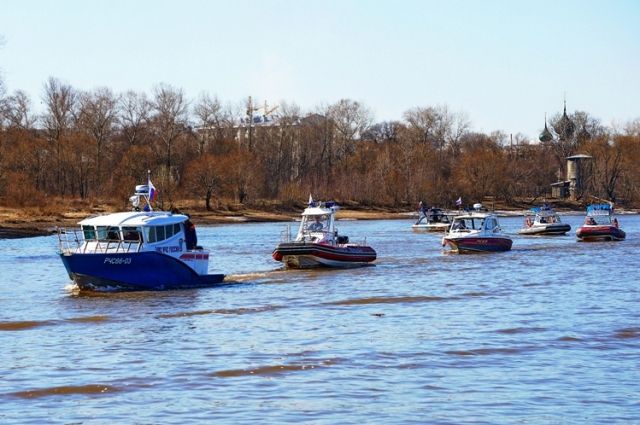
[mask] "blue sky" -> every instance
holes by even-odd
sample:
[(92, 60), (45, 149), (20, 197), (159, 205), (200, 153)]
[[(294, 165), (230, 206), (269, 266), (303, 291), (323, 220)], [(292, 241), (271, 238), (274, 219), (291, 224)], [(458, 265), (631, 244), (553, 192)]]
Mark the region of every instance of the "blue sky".
[(361, 101), (373, 111), (376, 121), (401, 119), (404, 111), (417, 106), (447, 105), (451, 111), (465, 113), (476, 131), (500, 130), (535, 137), (544, 125), (544, 113), (559, 112), (566, 92), (568, 111), (585, 110), (608, 125), (640, 118), (640, 0), (571, 1), (346, 0), (313, 2), (300, 0), (168, 1), (155, 0), (67, 1), (3, 0), (0, 11), (0, 36), (5, 40), (0, 49), (0, 71), (9, 90), (24, 89), (38, 107), (45, 80), (51, 75), (85, 91), (106, 85), (118, 93), (131, 89), (149, 93), (161, 81), (184, 89), (191, 99), (206, 91), (226, 102), (239, 103), (250, 95), (262, 103), (294, 102), (307, 111), (343, 98)]

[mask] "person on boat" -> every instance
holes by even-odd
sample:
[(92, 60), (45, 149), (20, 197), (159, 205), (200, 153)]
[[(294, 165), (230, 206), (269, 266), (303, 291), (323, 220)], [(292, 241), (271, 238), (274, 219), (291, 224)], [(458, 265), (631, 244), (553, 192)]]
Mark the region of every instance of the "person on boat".
[(311, 231), (322, 231), (323, 227), (324, 227), (322, 222), (321, 221), (321, 217), (319, 216), (315, 216), (315, 222), (311, 223), (308, 228)]
[(194, 250), (197, 246), (197, 237), (195, 225), (191, 222), (189, 214), (187, 219), (184, 223), (185, 233), (185, 238), (186, 246), (187, 250)]
[(454, 230), (465, 230), (466, 228), (465, 221), (463, 220), (461, 220), (454, 224), (453, 229)]
[(617, 219), (617, 218), (614, 217), (612, 221), (612, 223), (615, 228), (619, 228), (619, 223)]
[(596, 225), (596, 222), (594, 218), (592, 217), (587, 217), (585, 221), (585, 224), (590, 225)]
[(525, 225), (528, 227), (531, 227), (533, 223), (532, 222), (531, 217), (526, 217), (525, 221)]

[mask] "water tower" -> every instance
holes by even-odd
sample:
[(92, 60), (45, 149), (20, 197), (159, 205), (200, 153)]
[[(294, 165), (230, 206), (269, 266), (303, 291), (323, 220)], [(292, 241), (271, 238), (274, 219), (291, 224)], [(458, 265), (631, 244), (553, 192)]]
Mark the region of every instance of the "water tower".
[(571, 200), (576, 200), (581, 197), (586, 187), (587, 171), (586, 162), (592, 158), (591, 156), (584, 154), (579, 154), (567, 157), (567, 180), (569, 183), (569, 192)]

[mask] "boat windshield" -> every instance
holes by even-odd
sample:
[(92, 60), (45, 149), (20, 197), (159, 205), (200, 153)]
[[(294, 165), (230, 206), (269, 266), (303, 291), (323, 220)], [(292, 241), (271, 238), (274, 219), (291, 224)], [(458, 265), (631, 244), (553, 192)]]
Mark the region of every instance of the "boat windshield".
[(491, 231), (498, 227), (498, 225), (497, 220), (493, 217), (489, 217), (485, 220), (486, 228), (487, 230)]
[(303, 231), (308, 232), (314, 232), (329, 231), (328, 215), (326, 213), (321, 215), (313, 215), (305, 216), (302, 224), (303, 226)]
[(592, 216), (587, 216), (587, 217), (585, 221), (586, 224), (595, 225), (609, 225), (612, 223), (611, 216), (607, 215), (590, 215)]
[(456, 230), (460, 231), (481, 229), (483, 225), (483, 219), (478, 218), (474, 218), (468, 217), (470, 218), (456, 218), (452, 225), (452, 230)]

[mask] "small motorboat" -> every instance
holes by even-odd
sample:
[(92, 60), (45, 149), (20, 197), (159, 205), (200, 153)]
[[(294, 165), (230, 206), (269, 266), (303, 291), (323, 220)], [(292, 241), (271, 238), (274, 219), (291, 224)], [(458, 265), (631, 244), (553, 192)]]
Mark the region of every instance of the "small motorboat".
[(412, 230), (422, 232), (445, 232), (450, 227), (452, 220), (455, 215), (439, 208), (427, 208), (429, 209), (420, 210), (418, 219), (415, 224), (412, 225)]
[(450, 247), (451, 251), (459, 253), (486, 252), (498, 252), (511, 250), (513, 240), (503, 233), (499, 225), (498, 218), (494, 213), (488, 213), (480, 212), (481, 208), (481, 204), (474, 204), (476, 211), (454, 217), (453, 222), (451, 226), (442, 239), (442, 245)]
[(587, 206), (587, 213), (584, 224), (577, 229), (576, 234), (579, 241), (620, 241), (626, 239), (626, 233), (620, 228), (618, 220), (614, 215), (613, 206), (608, 204), (595, 204)]
[[(222, 283), (225, 274), (208, 274), (209, 251), (198, 246), (195, 228), (187, 215), (162, 211), (153, 211), (152, 204), (155, 189), (149, 179), (149, 184), (136, 186), (135, 195), (130, 198), (134, 211), (114, 213), (88, 218), (79, 222), (80, 229), (58, 229), (59, 255), (70, 277), (81, 290), (107, 291), (126, 290), (159, 290), (204, 287)], [(141, 203), (145, 204), (141, 211)]]
[(306, 268), (329, 267), (340, 268), (355, 267), (367, 265), (376, 260), (376, 251), (365, 243), (361, 244), (352, 243), (347, 236), (339, 235), (335, 225), (335, 215), (339, 208), (334, 202), (317, 202), (310, 198), (308, 207), (304, 210), (297, 236), (292, 241), (289, 227), (285, 232), (283, 240), (275, 249), (272, 254), (273, 259), (284, 263), (287, 268), (297, 268), (302, 269)]
[(545, 204), (543, 207), (535, 207), (530, 210), (529, 214), (525, 215), (524, 226), (520, 229), (518, 233), (524, 235), (565, 235), (571, 228), (570, 224), (562, 223), (560, 216), (549, 206)]

